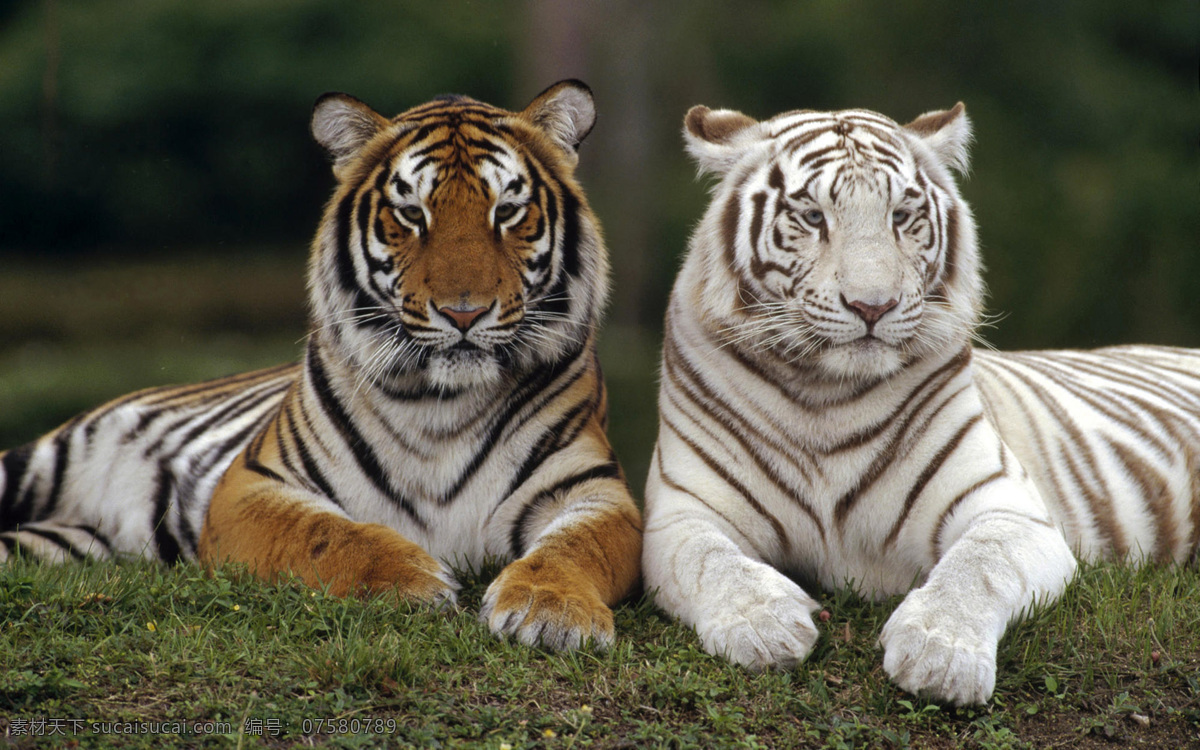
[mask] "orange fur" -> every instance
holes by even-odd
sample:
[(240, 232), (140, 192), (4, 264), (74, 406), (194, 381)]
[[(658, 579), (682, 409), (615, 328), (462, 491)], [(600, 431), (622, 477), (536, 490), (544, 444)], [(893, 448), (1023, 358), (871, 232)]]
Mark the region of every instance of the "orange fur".
[(611, 640), (614, 631), (611, 607), (628, 595), (638, 580), (641, 551), (641, 524), (639, 511), (630, 503), (590, 521), (576, 524), (542, 541), (536, 550), (506, 567), (496, 579), (497, 592), (493, 617), (502, 617), (509, 613), (524, 613), (522, 624), (549, 623), (564, 629), (576, 628)]
[(250, 468), (247, 453), (254, 454), (254, 463), (270, 470), (277, 456), (274, 437), (278, 430), (278, 419), (235, 460), (217, 487), (207, 514), (198, 549), (200, 559), (211, 566), (221, 562), (244, 562), (255, 576), (270, 581), (294, 574), (311, 587), (326, 587), (333, 595), (393, 593), (403, 598), (432, 601), (445, 597), (451, 590), (438, 575), (442, 567), (424, 550), (395, 531), (382, 525), (360, 523), (314, 507), (297, 491), (272, 478)]

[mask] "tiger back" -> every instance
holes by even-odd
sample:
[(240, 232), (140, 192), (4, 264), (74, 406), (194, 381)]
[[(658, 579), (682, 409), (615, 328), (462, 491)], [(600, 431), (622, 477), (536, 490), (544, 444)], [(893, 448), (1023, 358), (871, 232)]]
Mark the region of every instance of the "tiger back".
[(309, 270), (311, 333), (302, 364), (190, 386), (152, 389), (87, 412), (43, 439), (0, 456), (0, 559), (19, 553), (48, 560), (125, 554), (243, 564), (265, 580), (289, 574), (338, 594), (387, 594), (431, 603), (454, 602), (457, 587), (446, 561), (475, 566), (494, 558), (511, 560), (487, 589), (481, 614), (495, 633), (557, 648), (612, 642), (611, 609), (637, 581), (641, 519), (604, 432), (607, 402), (595, 351), (595, 333), (606, 298), (608, 261), (599, 225), (573, 175), (580, 143), (593, 126), (595, 111), (590, 89), (575, 80), (548, 88), (519, 113), (458, 96), (442, 97), (388, 119), (346, 94), (325, 95), (314, 108), (311, 132), (331, 157), (337, 185), (312, 243)]
[(660, 425), (646, 491), (643, 574), (659, 605), (695, 628), (706, 650), (752, 668), (791, 667), (806, 658), (818, 635), (811, 618), (817, 604), (786, 572), (831, 588), (850, 585), (871, 598), (907, 593), (881, 632), (885, 671), (903, 688), (955, 703), (985, 702), (994, 690), (996, 646), (1008, 622), (1036, 601), (1055, 599), (1075, 573), (1075, 555), (1185, 562), (1200, 544), (1200, 351), (1134, 346), (1087, 352), (999, 353), (971, 348), (982, 305), (983, 286), (973, 218), (951, 175), (966, 170), (970, 127), (962, 104), (903, 125), (868, 110), (788, 112), (762, 122), (730, 110), (691, 109), (685, 120), (686, 145), (701, 169), (719, 178), (706, 214), (694, 234), (667, 309), (659, 399)]

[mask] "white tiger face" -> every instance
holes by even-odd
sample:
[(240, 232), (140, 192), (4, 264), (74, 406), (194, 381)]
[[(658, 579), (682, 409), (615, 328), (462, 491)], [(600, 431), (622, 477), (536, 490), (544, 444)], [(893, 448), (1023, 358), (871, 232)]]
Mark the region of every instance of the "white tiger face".
[(738, 113), (694, 108), (686, 119), (687, 146), (702, 168), (724, 176), (705, 223), (719, 229), (706, 250), (735, 277), (736, 300), (725, 316), (729, 339), (741, 348), (770, 354), (784, 361), (812, 366), (834, 379), (883, 378), (929, 350), (940, 349), (969, 334), (975, 323), (979, 284), (972, 223), (946, 167), (964, 168), (969, 126), (960, 104), (950, 111), (927, 114), (905, 128), (876, 113), (860, 110), (825, 113), (803, 111), (786, 113), (761, 123)]

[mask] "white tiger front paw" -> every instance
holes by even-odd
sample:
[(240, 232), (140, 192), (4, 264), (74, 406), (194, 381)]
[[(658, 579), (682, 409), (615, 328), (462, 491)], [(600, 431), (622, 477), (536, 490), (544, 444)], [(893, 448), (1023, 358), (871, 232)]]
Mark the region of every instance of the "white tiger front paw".
[(764, 566), (734, 586), (735, 591), (721, 600), (711, 614), (697, 623), (696, 629), (705, 650), (755, 671), (769, 668), (790, 669), (805, 659), (817, 641), (818, 633), (812, 619), (812, 613), (819, 605), (798, 586), (773, 569)]
[(910, 593), (889, 619), (882, 630), (879, 641), (884, 650), (883, 668), (894, 682), (908, 692), (959, 705), (985, 703), (993, 693), (996, 673), (996, 652), (999, 638), (980, 633), (979, 627), (931, 604), (934, 597), (923, 596), (924, 592), (918, 590)]

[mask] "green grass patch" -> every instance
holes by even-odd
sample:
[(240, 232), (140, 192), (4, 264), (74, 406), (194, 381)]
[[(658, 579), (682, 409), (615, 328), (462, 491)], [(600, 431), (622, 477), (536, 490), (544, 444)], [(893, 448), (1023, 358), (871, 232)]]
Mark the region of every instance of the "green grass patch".
[(43, 567), (18, 561), (0, 571), (0, 734), (16, 747), (79, 743), (128, 747), (377, 747), (731, 747), (1110, 747), (1128, 744), (1180, 748), (1200, 739), (1200, 590), (1195, 569), (1088, 565), (1058, 604), (1039, 610), (1012, 628), (1001, 645), (996, 697), (985, 707), (959, 710), (907, 695), (886, 680), (875, 641), (896, 600), (874, 605), (841, 591), (822, 598), (831, 615), (812, 657), (795, 671), (752, 674), (702, 652), (693, 633), (664, 616), (643, 598), (617, 608), (618, 643), (610, 650), (557, 654), (495, 639), (477, 619), (479, 599), (497, 568), (458, 572), (464, 585), (459, 608), (436, 611), (378, 600), (338, 599), (296, 584), (269, 586), (230, 570), (211, 576), (193, 564), (166, 567), (144, 562)]

